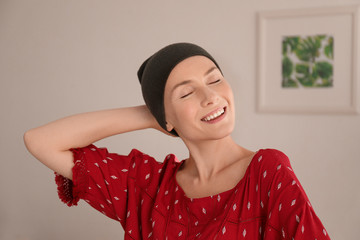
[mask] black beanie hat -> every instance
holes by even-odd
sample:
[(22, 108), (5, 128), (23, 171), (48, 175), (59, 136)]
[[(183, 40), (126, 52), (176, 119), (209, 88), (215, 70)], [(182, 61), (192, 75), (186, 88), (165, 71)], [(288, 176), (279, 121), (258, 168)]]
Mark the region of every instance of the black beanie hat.
[[(216, 66), (220, 69), (218, 65), (211, 55), (204, 49), (194, 44), (188, 43), (176, 43), (167, 46), (161, 49), (146, 60), (144, 62), (140, 67), (137, 73), (142, 89), (142, 94), (145, 102), (150, 111), (156, 119), (161, 127), (167, 131), (166, 126), (164, 103), (164, 95), (165, 85), (171, 71), (177, 64), (186, 59), (193, 56), (205, 56), (214, 62)], [(176, 136), (179, 136), (174, 129), (170, 133)]]

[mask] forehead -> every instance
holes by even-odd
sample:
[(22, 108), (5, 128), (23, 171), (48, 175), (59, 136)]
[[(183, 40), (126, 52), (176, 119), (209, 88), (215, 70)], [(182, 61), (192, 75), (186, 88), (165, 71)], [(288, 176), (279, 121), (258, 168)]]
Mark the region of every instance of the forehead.
[(194, 56), (186, 59), (177, 64), (170, 73), (168, 78), (167, 81), (166, 86), (169, 85), (169, 86), (177, 84), (180, 81), (189, 80), (197, 77), (198, 76), (202, 76), (206, 74), (209, 70), (215, 67), (216, 69), (216, 66), (214, 62), (208, 58), (203, 56)]

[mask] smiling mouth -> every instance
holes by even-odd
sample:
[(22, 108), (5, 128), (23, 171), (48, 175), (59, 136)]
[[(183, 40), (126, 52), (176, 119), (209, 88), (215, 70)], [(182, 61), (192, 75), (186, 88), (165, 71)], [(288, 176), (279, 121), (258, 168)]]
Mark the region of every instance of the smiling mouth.
[(223, 108), (222, 108), (212, 114), (205, 117), (200, 120), (207, 122), (208, 122), (216, 119), (223, 115), (225, 113), (226, 107), (225, 107)]

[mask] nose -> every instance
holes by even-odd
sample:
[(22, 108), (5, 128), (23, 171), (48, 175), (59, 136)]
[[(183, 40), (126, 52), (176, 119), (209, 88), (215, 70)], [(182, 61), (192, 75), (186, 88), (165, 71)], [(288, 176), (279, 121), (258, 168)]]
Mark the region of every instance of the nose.
[(218, 96), (217, 92), (212, 89), (208, 87), (204, 87), (201, 92), (202, 96), (201, 106), (202, 105), (203, 107), (207, 107), (206, 106), (218, 103), (219, 99), (219, 94)]

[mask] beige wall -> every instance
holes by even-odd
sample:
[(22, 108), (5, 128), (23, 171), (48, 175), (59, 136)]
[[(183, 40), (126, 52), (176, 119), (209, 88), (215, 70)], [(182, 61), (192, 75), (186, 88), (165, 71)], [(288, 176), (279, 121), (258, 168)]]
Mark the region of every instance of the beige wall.
[[(235, 93), (237, 108), (237, 127), (234, 132), (234, 138), (242, 145), (254, 150), (271, 147), (280, 149), (290, 157), (292, 164), (316, 211), (333, 239), (358, 239), (360, 235), (359, 147), (360, 143), (360, 115), (312, 115), (260, 114), (255, 111), (256, 49), (256, 34), (255, 15), (257, 11), (275, 9), (297, 8), (360, 3), (354, 0), (314, 0), (292, 1), (285, 0), (171, 1), (165, 0), (141, 1), (97, 1), (79, 0), (75, 1), (35, 0), (0, 0), (0, 87), (1, 124), (0, 147), (1, 151), (0, 184), (0, 240), (114, 239), (122, 239), (123, 233), (120, 225), (92, 209), (83, 202), (77, 207), (68, 208), (58, 200), (52, 172), (28, 154), (22, 142), (22, 134), (28, 129), (58, 118), (75, 113), (124, 106), (143, 104), (136, 74), (137, 69), (144, 59), (160, 47), (173, 42), (188, 41), (200, 44), (211, 52), (220, 64)], [(111, 151), (127, 153), (134, 147), (151, 154), (161, 160), (168, 152), (175, 152), (181, 159), (187, 155), (185, 149), (179, 140), (169, 138), (151, 130), (113, 137), (99, 142), (98, 146), (107, 146)]]

